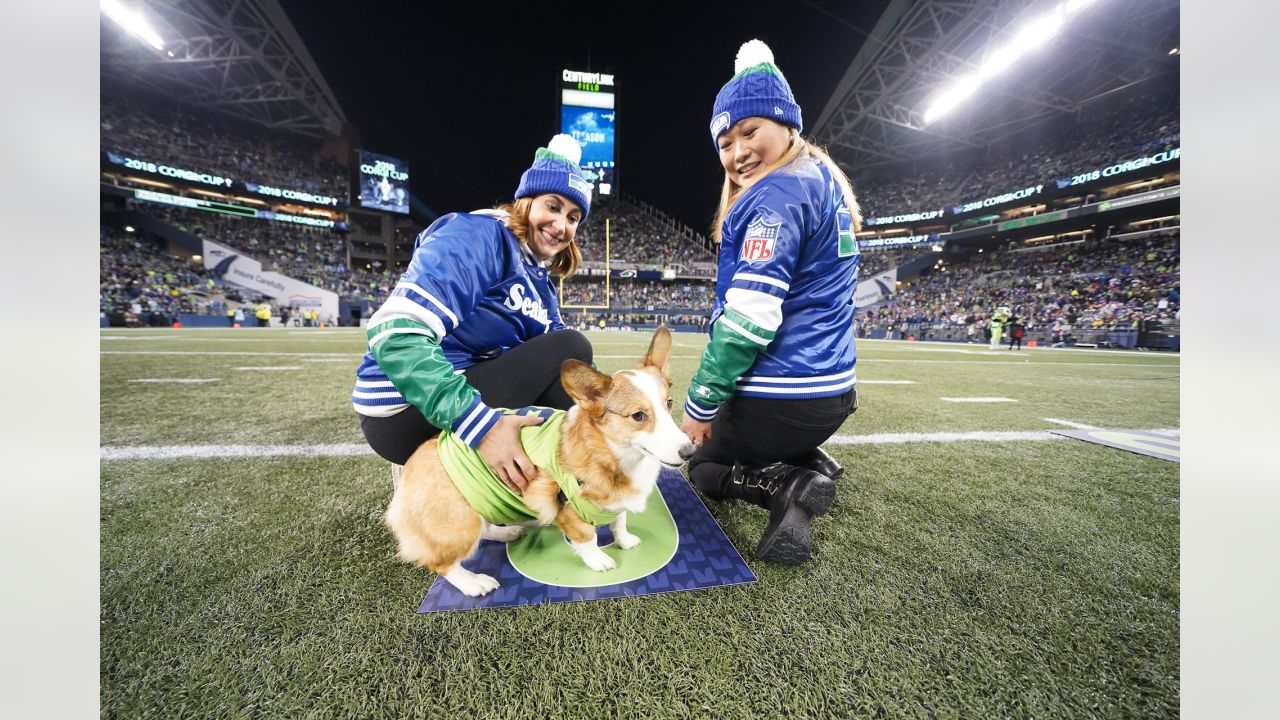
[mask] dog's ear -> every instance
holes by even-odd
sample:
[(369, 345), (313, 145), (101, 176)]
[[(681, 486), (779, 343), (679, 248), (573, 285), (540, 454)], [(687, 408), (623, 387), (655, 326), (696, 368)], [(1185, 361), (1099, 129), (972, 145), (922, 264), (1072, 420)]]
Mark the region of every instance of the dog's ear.
[(672, 344), (671, 333), (666, 326), (662, 325), (655, 331), (648, 350), (643, 360), (637, 367), (641, 368), (647, 366), (657, 368), (664, 380), (670, 383), (669, 366), (669, 357)]
[(562, 365), (560, 375), (562, 384), (567, 393), (577, 404), (593, 414), (603, 407), (603, 402), (610, 389), (612, 379), (583, 362), (575, 359), (568, 359)]

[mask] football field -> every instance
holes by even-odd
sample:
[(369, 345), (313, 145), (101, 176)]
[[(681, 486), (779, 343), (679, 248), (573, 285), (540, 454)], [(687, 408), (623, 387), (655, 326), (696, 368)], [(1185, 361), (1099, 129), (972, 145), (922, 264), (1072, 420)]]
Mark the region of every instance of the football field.
[[(390, 498), (389, 465), (366, 448), (349, 398), (365, 338), (357, 329), (102, 330), (101, 335), (101, 696), (103, 717), (638, 717), (1177, 717), (1179, 693), (1179, 464), (1055, 435), (1050, 431), (1084, 427), (1179, 432), (1179, 356), (1164, 353), (1031, 348), (1015, 351), (960, 344), (859, 341), (859, 409), (825, 448), (848, 468), (832, 512), (813, 523), (814, 559), (799, 568), (772, 566), (750, 560), (768, 513), (739, 503), (708, 506), (759, 578), (755, 584), (616, 600), (461, 613), (415, 614), (435, 575), (400, 563), (381, 517)], [(605, 373), (633, 366), (644, 352), (649, 333), (591, 333), (597, 365)], [(675, 334), (671, 370), (677, 407), (705, 344), (705, 335)]]

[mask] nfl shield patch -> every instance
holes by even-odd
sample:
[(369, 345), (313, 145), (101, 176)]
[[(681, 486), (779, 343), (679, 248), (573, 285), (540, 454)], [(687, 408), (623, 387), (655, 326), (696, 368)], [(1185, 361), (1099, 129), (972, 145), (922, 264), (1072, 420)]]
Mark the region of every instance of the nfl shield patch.
[(771, 260), (775, 254), (776, 243), (781, 225), (781, 220), (771, 223), (762, 216), (758, 216), (748, 224), (740, 253), (740, 258), (750, 263), (762, 263)]

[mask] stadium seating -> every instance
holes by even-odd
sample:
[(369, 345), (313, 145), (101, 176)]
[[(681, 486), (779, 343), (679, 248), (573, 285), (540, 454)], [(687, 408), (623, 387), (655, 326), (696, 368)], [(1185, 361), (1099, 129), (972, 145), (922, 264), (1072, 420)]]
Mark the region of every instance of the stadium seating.
[(348, 197), (347, 171), (339, 164), (318, 154), (316, 146), (257, 128), (249, 130), (208, 115), (197, 116), (187, 110), (103, 95), (101, 102), (100, 141), (102, 150), (129, 154), (148, 161), (168, 164), (256, 183), (274, 185), (342, 198)]
[(604, 221), (605, 217), (611, 218), (610, 239), (611, 262), (661, 267), (681, 263), (686, 264), (714, 262), (714, 254), (709, 249), (705, 238), (654, 207), (624, 196), (599, 196), (593, 206), (591, 215), (578, 231), (577, 238), (585, 261), (601, 261), (605, 260)]
[(1177, 145), (1180, 139), (1179, 106), (1176, 97), (1156, 98), (1144, 95), (1132, 99), (1107, 112), (1045, 135), (1055, 138), (1052, 142), (1010, 143), (981, 161), (967, 158), (941, 163), (918, 172), (904, 172), (898, 168), (864, 178), (855, 178), (853, 183), (865, 218), (934, 209), (942, 209), (1015, 188), (1038, 184), (1051, 184), (1055, 180), (1095, 168), (1101, 163)]
[(904, 284), (891, 300), (858, 317), (867, 330), (913, 330), (917, 336), (922, 325), (936, 336), (961, 337), (970, 325), (982, 326), (998, 306), (1006, 306), (1042, 338), (1056, 325), (1083, 342), (1088, 338), (1094, 340), (1112, 331), (1140, 329), (1143, 323), (1170, 324), (1180, 320), (1180, 279), (1179, 232), (1176, 228), (1129, 239), (1095, 239), (1024, 251), (989, 252), (923, 275), (916, 281)]

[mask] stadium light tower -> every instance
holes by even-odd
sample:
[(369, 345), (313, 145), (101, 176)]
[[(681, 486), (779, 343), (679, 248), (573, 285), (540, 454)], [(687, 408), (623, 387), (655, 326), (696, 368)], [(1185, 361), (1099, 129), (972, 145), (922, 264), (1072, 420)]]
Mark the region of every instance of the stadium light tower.
[(922, 116), (924, 125), (929, 125), (950, 111), (966, 98), (975, 93), (980, 86), (1009, 67), (1024, 55), (1041, 46), (1058, 34), (1069, 19), (1097, 0), (1064, 0), (1047, 13), (1028, 22), (1016, 33), (1011, 41), (989, 53), (976, 72), (959, 79), (937, 96)]
[(127, 8), (118, 0), (101, 0), (100, 6), (103, 13), (125, 30), (157, 50), (164, 50), (164, 42), (139, 11)]

